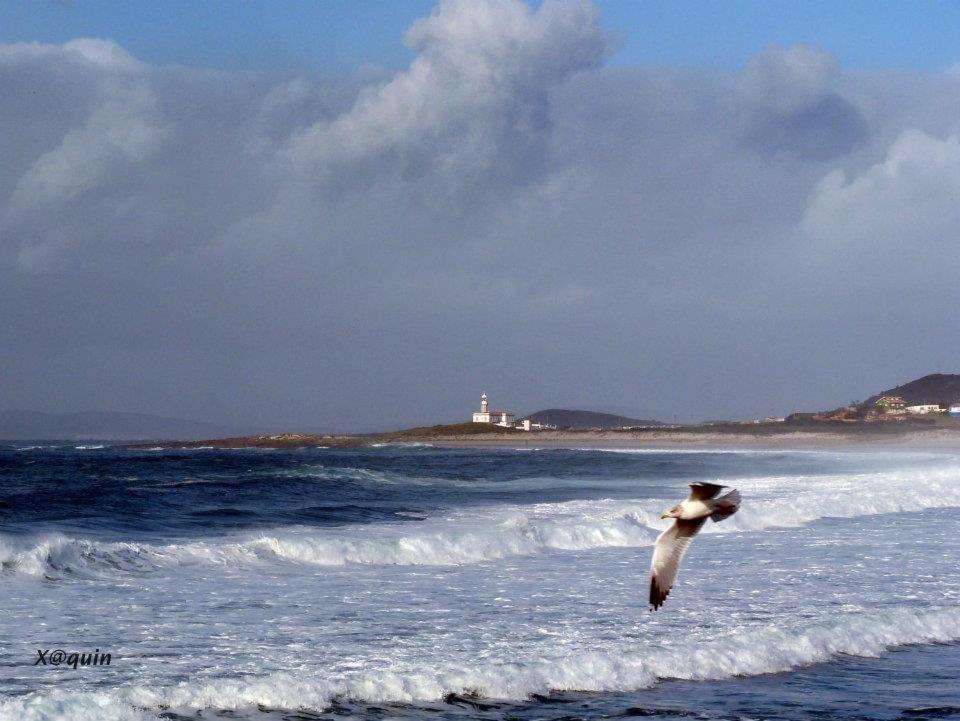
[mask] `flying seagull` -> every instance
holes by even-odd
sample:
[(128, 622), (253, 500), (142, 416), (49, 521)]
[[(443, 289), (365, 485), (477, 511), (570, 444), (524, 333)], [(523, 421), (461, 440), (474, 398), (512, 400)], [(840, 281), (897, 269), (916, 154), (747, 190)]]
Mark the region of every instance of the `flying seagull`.
[(735, 489), (721, 497), (716, 498), (725, 486), (700, 482), (690, 484), (691, 491), (688, 499), (661, 514), (661, 519), (674, 518), (676, 522), (656, 538), (651, 565), (651, 573), (649, 601), (654, 611), (663, 605), (677, 577), (680, 562), (691, 541), (709, 517), (715, 522), (722, 521), (738, 511), (741, 500), (740, 492)]

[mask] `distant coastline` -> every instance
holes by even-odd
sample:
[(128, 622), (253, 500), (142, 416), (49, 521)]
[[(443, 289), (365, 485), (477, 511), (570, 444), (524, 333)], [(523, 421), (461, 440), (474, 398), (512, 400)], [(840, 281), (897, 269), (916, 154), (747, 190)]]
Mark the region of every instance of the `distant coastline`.
[(382, 444), (427, 443), (433, 445), (468, 447), (574, 447), (583, 446), (645, 448), (663, 447), (724, 448), (833, 448), (853, 445), (931, 447), (960, 450), (960, 374), (933, 373), (873, 395), (864, 402), (856, 402), (828, 411), (794, 413), (782, 418), (769, 418), (746, 421), (719, 421), (685, 425), (662, 423), (591, 411), (553, 408), (533, 413), (518, 421), (510, 411), (490, 410), (487, 393), (481, 393), (479, 410), (473, 411), (472, 422), (433, 425), (377, 434), (322, 434), (286, 433), (204, 438), (184, 436), (181, 440), (140, 442), (119, 446), (132, 449), (249, 448), (290, 449), (324, 447), (361, 447)]
[(936, 424), (903, 422), (896, 424), (842, 423), (795, 424), (789, 423), (752, 424), (718, 424), (623, 430), (558, 430), (527, 432), (480, 424), (440, 425), (372, 435), (285, 433), (187, 441), (171, 441), (128, 444), (119, 447), (135, 449), (245, 448), (295, 449), (299, 448), (336, 447), (341, 448), (419, 443), (451, 447), (578, 447), (583, 446), (640, 448), (673, 447), (734, 449), (739, 448), (833, 448), (850, 445), (952, 448), (960, 450), (960, 424)]

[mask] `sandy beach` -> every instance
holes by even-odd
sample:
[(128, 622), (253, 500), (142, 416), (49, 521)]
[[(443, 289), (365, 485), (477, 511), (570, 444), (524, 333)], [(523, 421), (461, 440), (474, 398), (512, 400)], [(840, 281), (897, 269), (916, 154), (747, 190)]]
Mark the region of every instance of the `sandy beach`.
[[(248, 448), (268, 448), (283, 449), (331, 447), (345, 448), (384, 445), (405, 445), (422, 444), (440, 447), (485, 448), (603, 448), (732, 450), (739, 449), (804, 450), (854, 448), (943, 450), (960, 452), (960, 428), (944, 427), (924, 428), (871, 424), (861, 424), (821, 429), (809, 426), (798, 428), (766, 425), (752, 426), (718, 426), (715, 431), (705, 427), (655, 428), (627, 431), (599, 430), (527, 432), (463, 424), (456, 426), (437, 426), (393, 433), (358, 435), (327, 435), (291, 433), (186, 441), (174, 440), (123, 445), (131, 449)], [(458, 432), (463, 428), (485, 432)]]
[(504, 435), (469, 435), (442, 437), (427, 436), (405, 439), (405, 442), (420, 442), (447, 447), (563, 448), (578, 447), (656, 449), (779, 449), (783, 450), (859, 448), (913, 448), (929, 450), (960, 451), (960, 430), (938, 428), (929, 430), (879, 431), (861, 430), (841, 432), (796, 430), (777, 433), (761, 432), (743, 433), (673, 430), (651, 430), (639, 432), (609, 431), (549, 431)]

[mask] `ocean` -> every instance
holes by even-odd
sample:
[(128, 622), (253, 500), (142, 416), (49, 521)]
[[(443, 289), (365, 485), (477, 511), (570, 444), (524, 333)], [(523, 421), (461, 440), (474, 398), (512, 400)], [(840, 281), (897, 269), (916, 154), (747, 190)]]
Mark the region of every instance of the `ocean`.
[[(420, 446), (292, 450), (120, 450), (98, 445), (7, 444), (0, 447), (0, 719), (14, 721), (169, 719), (508, 719), (520, 721), (643, 717), (711, 719), (891, 719), (960, 718), (960, 454), (887, 450), (818, 452), (591, 449), (455, 449)], [(652, 613), (646, 604), (651, 544), (665, 524), (658, 514), (684, 497), (691, 481), (719, 482), (741, 489), (741, 512), (696, 537), (665, 608)]]

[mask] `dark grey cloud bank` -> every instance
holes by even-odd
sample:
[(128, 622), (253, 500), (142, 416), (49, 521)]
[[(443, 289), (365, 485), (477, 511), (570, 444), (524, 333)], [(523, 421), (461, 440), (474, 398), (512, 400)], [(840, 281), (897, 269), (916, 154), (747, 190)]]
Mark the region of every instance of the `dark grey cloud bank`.
[(960, 75), (852, 73), (816, 47), (770, 48), (737, 74), (691, 70), (603, 68), (609, 45), (591, 4), (546, 0), (538, 10), (503, 0), (489, 3), (447, 2), (411, 28), (407, 40), (418, 56), (407, 70), (391, 76), (369, 68), (346, 76), (281, 77), (145, 65), (108, 40), (0, 46), (0, 368), (0, 407), (131, 410), (295, 429), (369, 429), (462, 418), (482, 389), (519, 412), (550, 406), (592, 407), (645, 416), (700, 418), (778, 413), (847, 401), (931, 370), (957, 371), (960, 352), (957, 305), (960, 274)]

